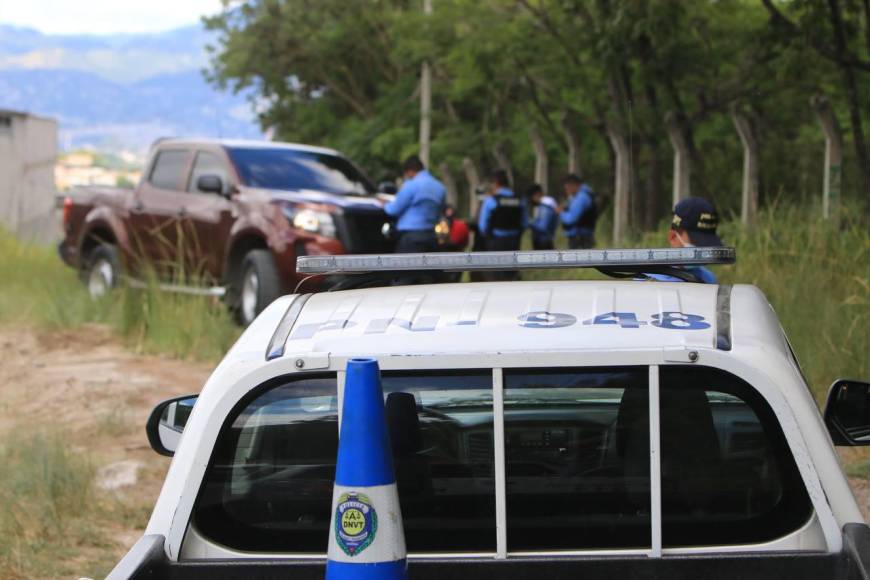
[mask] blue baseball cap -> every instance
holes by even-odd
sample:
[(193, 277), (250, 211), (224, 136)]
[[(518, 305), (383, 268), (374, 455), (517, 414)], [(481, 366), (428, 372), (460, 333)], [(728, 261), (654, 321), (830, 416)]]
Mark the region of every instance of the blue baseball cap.
[(696, 197), (688, 197), (678, 202), (675, 207), (673, 213), (672, 228), (684, 230), (688, 233), (689, 241), (696, 246), (722, 246), (723, 244), (716, 232), (719, 222), (718, 214), (713, 204), (704, 198)]

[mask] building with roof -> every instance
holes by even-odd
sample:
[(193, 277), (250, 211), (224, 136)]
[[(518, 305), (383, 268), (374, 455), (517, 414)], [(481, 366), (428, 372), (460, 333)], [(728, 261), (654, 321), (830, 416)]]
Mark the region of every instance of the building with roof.
[(57, 153), (58, 126), (56, 120), (19, 111), (0, 110), (0, 226), (23, 240), (41, 243), (48, 243), (58, 236), (55, 209), (54, 165)]

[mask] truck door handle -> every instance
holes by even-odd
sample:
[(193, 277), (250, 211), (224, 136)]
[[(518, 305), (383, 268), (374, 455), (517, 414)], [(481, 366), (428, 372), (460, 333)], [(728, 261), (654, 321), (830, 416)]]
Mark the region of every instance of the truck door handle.
[(141, 201), (137, 200), (133, 205), (131, 209), (132, 213), (140, 213), (144, 211), (144, 205)]
[(177, 212), (177, 216), (180, 218), (184, 218), (186, 217), (188, 213), (185, 207), (181, 207)]

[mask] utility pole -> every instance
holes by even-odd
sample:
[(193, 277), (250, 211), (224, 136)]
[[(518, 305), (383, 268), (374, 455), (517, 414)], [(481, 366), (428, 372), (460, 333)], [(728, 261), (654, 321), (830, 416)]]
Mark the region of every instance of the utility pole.
[[(424, 164), (428, 167), (430, 163), (431, 114), (431, 68), (428, 61), (424, 61), (422, 66), (421, 77), (421, 108), (420, 131), (420, 157)], [(432, 0), (423, 0), (424, 10), (424, 14), (428, 15), (432, 15)]]

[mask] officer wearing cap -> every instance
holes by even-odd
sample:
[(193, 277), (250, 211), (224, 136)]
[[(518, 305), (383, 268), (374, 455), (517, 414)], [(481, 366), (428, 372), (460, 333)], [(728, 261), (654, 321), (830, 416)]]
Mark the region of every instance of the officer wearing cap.
[(405, 181), (393, 201), (387, 204), (384, 209), (389, 216), (397, 219), (396, 228), (398, 232), (396, 251), (400, 253), (419, 252), (431, 252), (439, 250), (435, 231), (435, 227), (442, 216), (446, 200), (446, 190), (442, 183), (429, 173), (418, 156), (414, 155), (405, 160), (403, 167)]
[[(673, 212), (673, 217), (668, 236), (670, 246), (675, 248), (688, 247), (698, 247), (721, 246), (724, 245), (716, 232), (719, 223), (718, 214), (713, 204), (704, 198), (696, 197), (688, 197), (677, 203)], [(717, 278), (710, 270), (704, 267), (697, 266), (685, 268), (704, 283), (717, 284)], [(648, 274), (651, 278), (664, 281), (681, 281), (675, 277), (661, 274)]]

